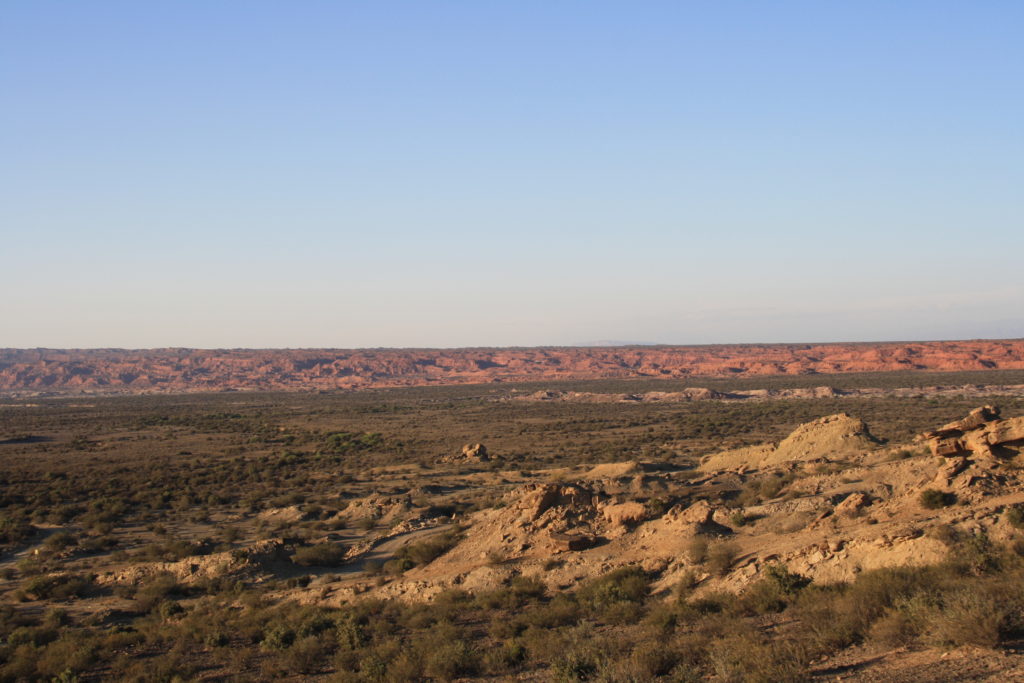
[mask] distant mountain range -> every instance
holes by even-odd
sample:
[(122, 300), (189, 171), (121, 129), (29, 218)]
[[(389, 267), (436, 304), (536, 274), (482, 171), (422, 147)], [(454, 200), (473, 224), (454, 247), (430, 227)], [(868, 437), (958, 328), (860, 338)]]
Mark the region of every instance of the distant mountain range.
[(127, 393), (253, 390), (329, 390), (377, 387), (603, 378), (786, 375), (909, 370), (953, 371), (995, 369), (1024, 369), (1024, 340), (984, 340), (976, 341), (685, 346), (611, 346), (522, 348), (302, 350), (97, 349), (81, 350), (28, 349), (0, 349), (0, 391), (24, 393)]

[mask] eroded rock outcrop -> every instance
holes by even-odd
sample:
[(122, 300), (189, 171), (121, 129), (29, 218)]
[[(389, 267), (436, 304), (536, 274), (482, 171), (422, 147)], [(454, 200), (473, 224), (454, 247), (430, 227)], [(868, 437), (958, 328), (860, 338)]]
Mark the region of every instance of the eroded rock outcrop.
[(972, 410), (966, 417), (943, 426), (937, 430), (927, 432), (920, 437), (929, 447), (933, 455), (945, 457), (959, 457), (967, 455), (983, 458), (1008, 458), (1018, 456), (1024, 449), (1024, 416), (1001, 420), (999, 408), (987, 405)]
[(189, 557), (173, 562), (155, 562), (143, 563), (99, 575), (96, 580), (100, 585), (136, 585), (158, 574), (169, 574), (182, 583), (188, 584), (228, 576), (240, 578), (246, 577), (261, 580), (268, 576), (274, 567), (290, 565), (290, 554), (293, 548), (290, 542), (279, 538), (259, 541), (247, 547), (206, 555)]
[(756, 469), (778, 465), (789, 462), (823, 459), (832, 460), (866, 452), (877, 447), (878, 441), (869, 431), (867, 425), (860, 419), (842, 413), (825, 417), (801, 425), (778, 444), (767, 444), (728, 451), (708, 456), (703, 459), (700, 466), (703, 471), (713, 471), (739, 468)]
[[(443, 555), (374, 590), (385, 596), (422, 601), (452, 586), (471, 591), (492, 590), (523, 575), (559, 590), (572, 590), (586, 580), (624, 566), (639, 566), (652, 574), (654, 592), (668, 596), (679, 581), (696, 582), (696, 594), (745, 590), (771, 567), (780, 563), (818, 583), (852, 580), (861, 572), (884, 567), (919, 566), (941, 562), (961, 540), (982, 534), (1000, 544), (1017, 538), (1018, 531), (1007, 521), (1006, 510), (1024, 505), (1024, 471), (971, 453), (939, 459), (904, 445), (880, 448), (862, 421), (841, 413), (807, 423), (779, 443), (743, 450), (758, 457), (737, 470), (731, 460), (736, 452), (711, 457), (704, 467), (725, 461), (729, 469), (691, 478), (636, 462), (606, 463), (579, 472), (580, 480), (518, 485), (496, 505), (465, 517), (462, 539)], [(1017, 418), (1002, 420), (995, 409), (987, 408), (935, 431), (944, 438), (957, 434), (1013, 435)], [(921, 505), (921, 492), (929, 488), (949, 492), (956, 503), (935, 508)], [(636, 490), (620, 483), (640, 476), (649, 481)], [(784, 483), (768, 490), (758, 485), (766, 480)], [(548, 473), (553, 477), (566, 477), (567, 469)], [(831, 459), (835, 466), (817, 467), (821, 460)]]
[(441, 458), (441, 462), (450, 463), (480, 463), (489, 462), (498, 458), (489, 453), (484, 444), (480, 443), (464, 445), (459, 453)]

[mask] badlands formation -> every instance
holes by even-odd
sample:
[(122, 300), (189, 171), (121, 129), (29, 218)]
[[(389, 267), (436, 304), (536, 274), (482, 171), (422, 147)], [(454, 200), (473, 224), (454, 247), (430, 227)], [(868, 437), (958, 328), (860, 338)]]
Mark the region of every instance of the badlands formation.
[(331, 390), (375, 387), (636, 377), (677, 378), (704, 376), (732, 377), (919, 370), (932, 371), (958, 371), (1024, 368), (1024, 339), (937, 342), (686, 346), (575, 347), (428, 350), (402, 349), (330, 350), (212, 350), (178, 349), (132, 350), (110, 349), (76, 350), (30, 349), (0, 349), (0, 391), (50, 393), (120, 393), (261, 390)]

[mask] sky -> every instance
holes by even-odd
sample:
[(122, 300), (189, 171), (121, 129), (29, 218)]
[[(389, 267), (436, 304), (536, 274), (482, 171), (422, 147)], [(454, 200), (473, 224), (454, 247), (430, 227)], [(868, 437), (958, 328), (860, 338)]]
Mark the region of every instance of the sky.
[(89, 0), (6, 0), (0, 8), (0, 347), (431, 347), (569, 345), (605, 340), (676, 344), (1024, 338), (1024, 3), (1013, 1), (604, 2), (600, 0), (435, 1)]

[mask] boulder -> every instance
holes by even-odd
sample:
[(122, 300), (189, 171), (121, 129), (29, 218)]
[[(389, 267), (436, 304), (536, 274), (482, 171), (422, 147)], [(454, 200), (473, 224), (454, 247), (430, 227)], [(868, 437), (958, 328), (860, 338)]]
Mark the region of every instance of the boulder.
[(573, 552), (585, 550), (593, 547), (596, 543), (596, 539), (593, 535), (581, 533), (552, 533), (550, 536), (554, 550), (557, 552)]
[(532, 523), (538, 520), (548, 511), (553, 508), (565, 508), (567, 512), (573, 511), (580, 512), (592, 509), (595, 503), (595, 494), (590, 489), (577, 485), (545, 484), (533, 488), (520, 498), (517, 507), (522, 511), (522, 518)]
[(715, 510), (706, 500), (701, 500), (694, 503), (687, 508), (676, 515), (677, 520), (687, 524), (702, 525), (707, 525), (712, 522)]
[(480, 443), (474, 444), (467, 444), (463, 446), (460, 453), (441, 458), (441, 462), (449, 463), (472, 462), (488, 462), (496, 458), (488, 453), (487, 447)]
[(968, 461), (963, 457), (948, 457), (940, 466), (936, 475), (935, 480), (936, 485), (943, 487), (947, 487), (951, 485), (953, 478), (962, 472), (968, 465)]
[(855, 492), (850, 494), (836, 505), (834, 512), (838, 515), (849, 516), (857, 516), (866, 507), (871, 504), (871, 500), (866, 494), (859, 492)]
[(486, 461), (490, 459), (486, 448), (481, 442), (476, 444), (467, 444), (462, 447), (462, 458), (468, 460)]

